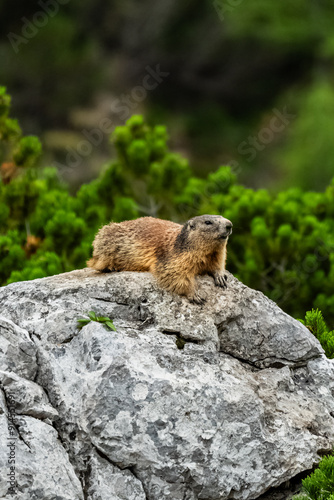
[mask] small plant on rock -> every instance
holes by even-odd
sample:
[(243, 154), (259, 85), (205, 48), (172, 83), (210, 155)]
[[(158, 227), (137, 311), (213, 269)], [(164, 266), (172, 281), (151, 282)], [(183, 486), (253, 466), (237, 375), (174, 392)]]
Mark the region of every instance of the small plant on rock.
[(90, 311), (89, 313), (88, 311), (88, 318), (81, 318), (77, 320), (78, 324), (78, 328), (80, 329), (88, 324), (92, 321), (99, 322), (97, 323), (101, 323), (109, 330), (117, 331), (114, 325), (112, 320), (108, 317), (97, 316), (95, 312), (94, 311)]

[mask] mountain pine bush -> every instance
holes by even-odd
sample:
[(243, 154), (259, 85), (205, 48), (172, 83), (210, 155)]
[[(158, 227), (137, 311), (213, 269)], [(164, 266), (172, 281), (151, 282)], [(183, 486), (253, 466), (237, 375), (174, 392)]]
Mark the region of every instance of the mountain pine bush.
[(330, 455), (331, 456), (326, 456), (320, 461), (319, 466), (314, 472), (302, 481), (302, 486), (303, 486), (301, 494), (293, 496), (293, 500), (334, 500), (334, 456)]
[(317, 309), (313, 309), (307, 312), (305, 316), (305, 320), (300, 320), (314, 335), (318, 339), (325, 351), (327, 357), (333, 360), (334, 356), (334, 330), (330, 331), (327, 326), (323, 317), (322, 312)]

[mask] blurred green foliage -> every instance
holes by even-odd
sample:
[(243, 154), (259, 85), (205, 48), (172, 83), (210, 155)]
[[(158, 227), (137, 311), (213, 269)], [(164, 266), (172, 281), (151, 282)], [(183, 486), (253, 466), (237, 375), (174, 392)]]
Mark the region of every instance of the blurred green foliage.
[[(117, 159), (106, 165), (98, 178), (83, 186), (72, 196), (54, 168), (37, 168), (36, 160), (40, 152), (40, 144), (36, 138), (23, 138), (19, 131), (12, 137), (8, 132), (9, 99), (2, 88), (0, 106), (2, 113), (0, 120), (1, 139), (0, 226), (0, 279), (2, 284), (45, 276), (83, 267), (91, 252), (91, 244), (99, 227), (111, 220), (118, 221), (149, 215), (174, 220), (181, 223), (198, 214), (221, 214), (233, 221), (234, 229), (228, 247), (228, 269), (247, 285), (261, 290), (290, 314), (300, 317), (313, 306), (321, 309), (329, 321), (334, 322), (334, 297), (332, 291), (334, 279), (334, 185), (333, 181), (322, 193), (292, 188), (275, 195), (265, 190), (253, 190), (238, 184), (236, 176), (229, 167), (223, 166), (203, 179), (195, 177), (186, 160), (168, 149), (166, 128), (162, 126), (149, 127), (141, 116), (133, 115), (124, 126), (117, 127), (112, 136), (117, 152)], [(11, 165), (10, 176), (5, 168)]]

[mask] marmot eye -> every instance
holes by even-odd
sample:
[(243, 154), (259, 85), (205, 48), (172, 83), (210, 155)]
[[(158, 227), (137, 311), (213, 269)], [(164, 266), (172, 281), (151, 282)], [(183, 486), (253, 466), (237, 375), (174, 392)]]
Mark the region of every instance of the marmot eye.
[(206, 225), (211, 225), (212, 223), (213, 222), (208, 220), (206, 221), (205, 222)]

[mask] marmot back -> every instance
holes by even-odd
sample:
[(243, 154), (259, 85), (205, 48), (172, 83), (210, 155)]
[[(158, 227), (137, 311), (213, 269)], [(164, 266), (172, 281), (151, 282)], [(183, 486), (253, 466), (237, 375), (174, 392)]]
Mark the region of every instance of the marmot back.
[(195, 281), (195, 275), (209, 274), (213, 276), (216, 285), (225, 287), (227, 278), (225, 274), (226, 248), (228, 237), (232, 231), (232, 222), (218, 215), (203, 215), (191, 219), (183, 225), (151, 217), (145, 217), (134, 220), (117, 223), (111, 223), (101, 228), (97, 234), (93, 243), (93, 257), (87, 262), (88, 266), (100, 271), (124, 271), (151, 272), (157, 279), (160, 286), (172, 292), (187, 296), (192, 301), (201, 303), (206, 299), (198, 293)]

